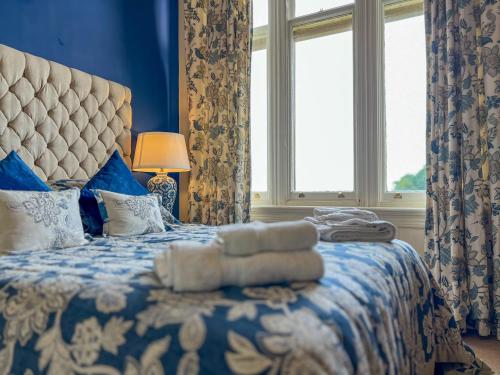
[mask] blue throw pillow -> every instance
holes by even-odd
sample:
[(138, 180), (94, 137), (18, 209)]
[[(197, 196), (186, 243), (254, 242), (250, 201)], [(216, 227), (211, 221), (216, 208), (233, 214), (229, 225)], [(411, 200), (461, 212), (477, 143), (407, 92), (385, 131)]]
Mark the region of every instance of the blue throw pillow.
[(103, 190), (117, 193), (137, 196), (149, 194), (148, 190), (136, 181), (128, 167), (121, 157), (117, 150), (115, 151), (107, 162), (100, 170), (82, 189), (80, 199), (80, 207), (82, 218), (86, 231), (91, 234), (98, 235), (102, 234), (103, 225), (103, 221), (100, 214), (97, 202), (92, 190)]
[(52, 191), (26, 164), (17, 154), (15, 151), (11, 151), (4, 159), (0, 161), (0, 189), (5, 190), (42, 191)]

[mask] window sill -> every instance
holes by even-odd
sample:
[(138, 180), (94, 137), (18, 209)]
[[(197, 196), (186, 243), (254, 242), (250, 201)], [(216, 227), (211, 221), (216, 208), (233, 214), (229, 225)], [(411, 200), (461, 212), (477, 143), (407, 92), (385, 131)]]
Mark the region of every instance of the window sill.
[[(284, 206), (262, 205), (253, 205), (251, 212), (251, 220), (256, 220), (268, 222), (299, 220), (307, 216), (312, 216), (313, 212), (314, 206)], [(365, 209), (375, 212), (380, 218), (391, 222), (399, 228), (424, 228), (425, 220), (425, 208), (419, 208), (385, 207), (366, 207)]]

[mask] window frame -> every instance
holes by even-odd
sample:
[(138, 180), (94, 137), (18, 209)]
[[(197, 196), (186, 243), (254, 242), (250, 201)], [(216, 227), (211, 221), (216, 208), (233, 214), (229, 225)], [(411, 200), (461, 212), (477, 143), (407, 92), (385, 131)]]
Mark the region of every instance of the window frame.
[[(382, 179), (379, 183), (378, 189), (379, 193), (378, 205), (388, 207), (401, 207), (420, 208), (425, 206), (425, 191), (387, 191), (387, 152), (385, 138), (386, 140), (385, 99), (385, 65), (382, 69), (383, 101), (382, 106), (383, 116), (383, 134), (381, 147), (383, 151), (383, 158)], [(420, 5), (423, 9), (423, 0), (383, 0), (381, 5), (382, 9), (383, 24), (397, 20), (416, 16), (415, 8)], [(401, 17), (394, 18), (386, 22), (385, 7), (395, 5), (395, 9), (403, 10), (403, 13), (406, 8), (406, 14)], [(383, 27), (381, 37), (383, 42), (385, 39), (385, 26)], [(424, 14), (422, 9), (421, 14)], [(382, 50), (385, 52), (385, 48)]]
[[(256, 206), (314, 206), (318, 205), (379, 207), (421, 207), (425, 205), (425, 192), (391, 192), (386, 190), (386, 163), (384, 77), (384, 26), (385, 22), (384, 7), (390, 4), (409, 2), (414, 3), (422, 0), (356, 0), (355, 3), (296, 17), (291, 17), (295, 0), (268, 0), (268, 24), (254, 29), (254, 38), (266, 38), (268, 65), (267, 73), (268, 81), (268, 192), (252, 192), (252, 204)], [(294, 105), (295, 92), (294, 71), (294, 42), (293, 28), (346, 15), (351, 13), (353, 40), (353, 84), (354, 178), (354, 192), (302, 192), (294, 191), (295, 154), (294, 149), (295, 112)]]
[(272, 154), (273, 150), (269, 137), (270, 124), (269, 103), (269, 66), (270, 64), (268, 43), (269, 39), (269, 24), (265, 25), (262, 25), (254, 29), (253, 28), (252, 43), (252, 53), (266, 49), (267, 55), (267, 92), (268, 103), (267, 108), (267, 130), (268, 134), (267, 145), (267, 166), (268, 164), (267, 173), (267, 191), (259, 191), (251, 193), (252, 205), (265, 205), (270, 203), (270, 198), (269, 194), (270, 186), (269, 187), (270, 179), (270, 155)]
[[(302, 205), (306, 204), (323, 205), (329, 205), (333, 204), (339, 206), (355, 206), (359, 205), (356, 183), (356, 176), (353, 174), (353, 191), (336, 191), (320, 192), (299, 191), (295, 190), (295, 133), (294, 135), (296, 121), (295, 116), (295, 46), (296, 42), (293, 33), (294, 28), (305, 25), (309, 25), (330, 19), (339, 18), (350, 15), (351, 23), (351, 29), (353, 25), (353, 14), (354, 8), (352, 4), (292, 18), (294, 0), (289, 0), (289, 4), (287, 18), (287, 32), (289, 39), (289, 60), (288, 64), (290, 68), (289, 73), (289, 80), (291, 84), (289, 96), (290, 104), (290, 120), (291, 127), (290, 132), (289, 147), (290, 173), (286, 190), (286, 204), (291, 205)], [(354, 165), (356, 156), (354, 154)]]

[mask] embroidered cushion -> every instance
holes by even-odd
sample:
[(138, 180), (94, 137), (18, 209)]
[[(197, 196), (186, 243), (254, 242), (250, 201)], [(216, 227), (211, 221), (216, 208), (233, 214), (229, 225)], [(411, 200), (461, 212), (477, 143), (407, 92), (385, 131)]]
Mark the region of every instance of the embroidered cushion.
[[(53, 191), (62, 191), (71, 189), (76, 188), (80, 190), (87, 184), (89, 180), (85, 179), (63, 179), (57, 180), (48, 181), (47, 184)], [(86, 220), (84, 220), (85, 214), (80, 208), (80, 212), (85, 233), (88, 232), (86, 224)]]
[(47, 192), (14, 191), (0, 190), (0, 252), (6, 252), (17, 250), (40, 250), (52, 248), (63, 248), (81, 245), (86, 242), (79, 212), (78, 201), (80, 193), (78, 189), (70, 189), (72, 190)]
[(160, 199), (156, 194), (151, 194), (140, 196), (135, 196), (120, 194), (112, 192), (100, 190), (93, 190), (98, 203), (99, 210), (103, 221), (103, 234), (113, 236), (141, 235), (141, 234), (165, 232), (165, 228), (163, 222), (160, 210)]
[(50, 189), (26, 164), (17, 154), (15, 151), (11, 151), (4, 159), (0, 161), (0, 189), (7, 190), (43, 191), (50, 191)]
[(89, 182), (84, 186), (81, 192), (80, 203), (83, 221), (87, 231), (92, 234), (101, 234), (103, 229), (103, 224), (94, 193), (90, 190), (102, 190), (136, 196), (144, 195), (148, 194), (148, 190), (136, 181), (128, 167), (116, 150), (107, 162), (95, 176), (91, 178)]
[[(83, 179), (61, 179), (63, 180), (48, 181), (47, 183), (51, 190), (56, 191), (60, 191), (75, 188), (81, 189), (87, 184), (89, 180)], [(160, 210), (164, 225), (167, 231), (172, 229), (168, 224), (181, 224), (181, 222), (169, 211), (160, 204)], [(158, 199), (161, 199), (160, 195)], [(85, 230), (85, 224), (84, 227)]]

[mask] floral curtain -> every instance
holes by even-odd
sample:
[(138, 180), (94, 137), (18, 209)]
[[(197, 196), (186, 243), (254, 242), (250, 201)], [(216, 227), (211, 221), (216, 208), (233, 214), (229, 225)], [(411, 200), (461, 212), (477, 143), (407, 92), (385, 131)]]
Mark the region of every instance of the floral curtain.
[(187, 81), (188, 85), (188, 104), (190, 128), (189, 135), (189, 155), (192, 169), (188, 189), (188, 214), (191, 222), (215, 225), (248, 221), (250, 205), (250, 150), (249, 117), (251, 42), (251, 0), (184, 0), (184, 20)]
[(500, 340), (500, 137), (498, 129), (500, 118), (500, 1), (494, 0), (425, 0), (425, 8), (428, 68), (427, 171), (426, 260), (445, 293), (457, 320), (462, 328), (472, 327), (482, 335), (496, 334)]

